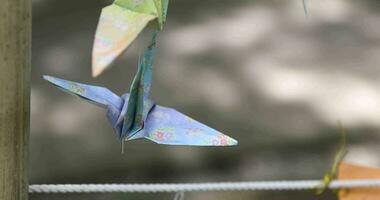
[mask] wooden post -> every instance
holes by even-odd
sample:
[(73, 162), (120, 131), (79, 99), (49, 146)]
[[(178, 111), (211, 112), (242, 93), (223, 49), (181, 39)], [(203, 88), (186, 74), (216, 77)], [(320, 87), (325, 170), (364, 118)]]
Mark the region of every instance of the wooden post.
[(28, 153), (28, 143), (30, 112), (30, 76), (31, 64), (30, 60), (31, 50), (31, 0), (0, 0), (0, 200), (28, 200), (28, 177), (27, 173)]

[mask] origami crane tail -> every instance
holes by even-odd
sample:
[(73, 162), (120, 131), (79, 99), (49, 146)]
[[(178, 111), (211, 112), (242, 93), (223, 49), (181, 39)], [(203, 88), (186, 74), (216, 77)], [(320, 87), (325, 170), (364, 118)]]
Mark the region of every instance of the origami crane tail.
[(103, 107), (107, 108), (111, 106), (116, 109), (121, 109), (123, 104), (123, 99), (106, 88), (79, 83), (58, 78), (50, 76), (44, 75), (43, 78), (64, 91), (68, 93), (89, 101)]

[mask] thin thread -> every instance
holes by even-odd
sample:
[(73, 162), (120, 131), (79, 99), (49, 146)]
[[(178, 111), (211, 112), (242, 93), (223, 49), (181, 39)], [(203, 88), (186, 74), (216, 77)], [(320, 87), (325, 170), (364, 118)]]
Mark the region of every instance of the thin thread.
[(173, 200), (184, 200), (185, 195), (183, 191), (179, 191), (181, 192), (177, 192), (175, 195)]
[[(250, 191), (259, 190), (306, 190), (319, 188), (324, 181), (318, 180), (297, 180), (295, 181), (269, 181), (247, 182), (230, 182), (208, 183), (191, 183), (169, 184), (69, 184), (47, 185), (30, 185), (29, 189), (29, 193), (111, 193), (115, 192), (122, 193), (133, 193), (140, 192), (145, 193), (168, 192), (181, 192), (204, 191), (229, 191), (236, 190), (234, 191), (252, 190)], [(380, 187), (380, 179), (364, 179), (362, 180), (335, 180), (330, 183), (328, 187), (330, 189), (366, 188), (371, 187)]]
[(308, 9), (306, 0), (301, 1), (303, 2), (304, 13), (307, 18), (308, 16)]

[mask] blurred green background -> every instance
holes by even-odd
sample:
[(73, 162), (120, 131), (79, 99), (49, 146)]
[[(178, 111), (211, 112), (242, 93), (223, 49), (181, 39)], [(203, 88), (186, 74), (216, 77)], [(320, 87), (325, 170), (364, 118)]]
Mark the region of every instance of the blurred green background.
[[(329, 167), (339, 140), (336, 123), (340, 119), (348, 131), (349, 153), (345, 160), (380, 167), (379, 147), (380, 131), (380, 55), (380, 0), (309, 0), (309, 17), (304, 17), (302, 0), (171, 0), (167, 23), (159, 39), (158, 55), (155, 61), (152, 97), (159, 104), (172, 107), (239, 140), (239, 146), (210, 148), (164, 146), (141, 140), (126, 143), (124, 156), (120, 154), (120, 144), (105, 116), (105, 110), (59, 91), (40, 78), (46, 74), (80, 82), (102, 85), (120, 94), (127, 92), (137, 67), (137, 59), (144, 49), (149, 36), (146, 31), (135, 41), (130, 49), (106, 73), (95, 79), (90, 76), (91, 49), (98, 18), (102, 7), (108, 5), (113, 1), (95, 0), (33, 0), (33, 50), (31, 142), (30, 157), (30, 184), (77, 183), (162, 183), (191, 182), (320, 179)], [(261, 199), (281, 200), (286, 199), (335, 199), (335, 194), (328, 192), (321, 196), (315, 196), (312, 191), (299, 192), (214, 192), (186, 193), (185, 200), (206, 199), (212, 200)], [(79, 195), (31, 195), (31, 200), (58, 199), (110, 199), (115, 200), (172, 199), (174, 194), (83, 194)]]

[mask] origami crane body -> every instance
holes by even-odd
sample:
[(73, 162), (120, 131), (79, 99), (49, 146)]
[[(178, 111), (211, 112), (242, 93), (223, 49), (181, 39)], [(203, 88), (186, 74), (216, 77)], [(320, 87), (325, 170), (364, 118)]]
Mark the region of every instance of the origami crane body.
[(103, 72), (120, 54), (122, 54), (149, 22), (155, 20), (155, 26), (157, 30), (161, 30), (165, 22), (168, 5), (168, 0), (115, 0), (113, 4), (104, 8), (101, 13), (95, 36), (92, 57), (92, 72), (93, 76), (97, 76)]
[(160, 144), (177, 145), (216, 146), (221, 146), (236, 145), (237, 141), (173, 109), (157, 105), (148, 98), (152, 79), (152, 62), (155, 51), (157, 33), (155, 33), (151, 44), (145, 52), (144, 57), (140, 60), (137, 72), (131, 85), (130, 92), (125, 94), (120, 97), (106, 88), (78, 83), (48, 76), (43, 76), (46, 80), (57, 86), (65, 91), (80, 97), (103, 107), (107, 108), (107, 116), (113, 127), (119, 139), (123, 141), (144, 138)]

